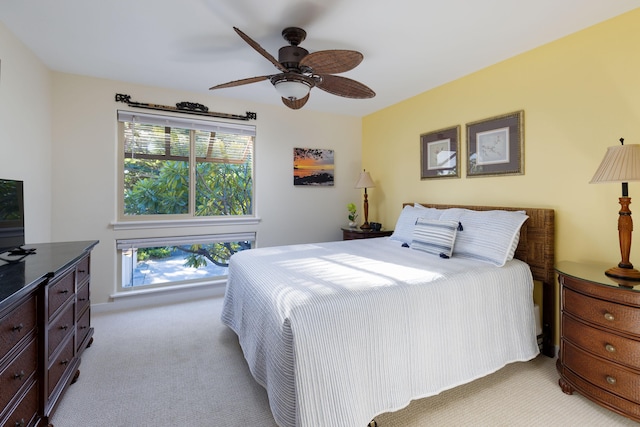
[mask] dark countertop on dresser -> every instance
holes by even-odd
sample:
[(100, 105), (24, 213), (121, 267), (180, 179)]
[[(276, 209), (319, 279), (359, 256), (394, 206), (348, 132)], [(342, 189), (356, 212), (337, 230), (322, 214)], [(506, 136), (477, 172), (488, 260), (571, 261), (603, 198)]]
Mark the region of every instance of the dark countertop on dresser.
[(35, 249), (35, 253), (24, 256), (11, 256), (6, 253), (0, 256), (0, 309), (4, 307), (31, 290), (45, 279), (53, 277), (65, 270), (68, 266), (74, 263), (87, 253), (91, 251), (98, 241), (74, 241), (70, 242), (32, 244), (23, 245), (23, 249)]

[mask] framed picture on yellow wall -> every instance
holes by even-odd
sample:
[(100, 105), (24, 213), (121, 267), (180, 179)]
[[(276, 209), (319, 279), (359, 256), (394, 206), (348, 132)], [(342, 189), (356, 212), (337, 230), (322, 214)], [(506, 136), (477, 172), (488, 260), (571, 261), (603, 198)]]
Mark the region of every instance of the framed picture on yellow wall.
[(458, 159), (460, 132), (460, 126), (457, 126), (421, 134), (420, 138), (421, 160), (421, 179), (440, 178), (460, 178), (460, 171), (458, 165)]
[(519, 175), (524, 174), (524, 110), (514, 112), (466, 124), (467, 144), (467, 177), (507, 175)]

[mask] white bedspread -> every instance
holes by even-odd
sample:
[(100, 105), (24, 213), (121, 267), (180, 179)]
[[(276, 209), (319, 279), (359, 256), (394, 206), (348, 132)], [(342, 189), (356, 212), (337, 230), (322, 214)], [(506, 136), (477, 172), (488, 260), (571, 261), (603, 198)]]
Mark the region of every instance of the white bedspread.
[(489, 374), (512, 362), (530, 360), (538, 354), (532, 296), (533, 280), (527, 264), (514, 260), (499, 268), (476, 261), (455, 258), (443, 259), (401, 246), (387, 238), (369, 239), (255, 249), (237, 253), (231, 258), (222, 321), (235, 331), (253, 376), (267, 391), (274, 418), (280, 427), (364, 427), (378, 414), (400, 409), (414, 399), (430, 396)]

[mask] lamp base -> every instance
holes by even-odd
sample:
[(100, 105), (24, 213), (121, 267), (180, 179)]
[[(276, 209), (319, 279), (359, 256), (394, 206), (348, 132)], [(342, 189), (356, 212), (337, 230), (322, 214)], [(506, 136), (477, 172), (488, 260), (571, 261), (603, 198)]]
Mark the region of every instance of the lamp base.
[(618, 266), (609, 269), (605, 271), (605, 274), (610, 277), (630, 281), (636, 281), (640, 282), (640, 271), (633, 268), (622, 268)]
[(364, 230), (368, 230), (371, 229), (370, 223), (366, 222), (360, 226), (360, 229)]

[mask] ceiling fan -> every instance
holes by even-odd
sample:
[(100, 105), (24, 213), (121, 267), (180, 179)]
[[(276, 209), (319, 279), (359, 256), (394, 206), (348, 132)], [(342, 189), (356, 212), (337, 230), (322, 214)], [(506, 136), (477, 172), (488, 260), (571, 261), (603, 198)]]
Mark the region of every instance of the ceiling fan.
[(360, 52), (349, 50), (324, 50), (311, 53), (298, 45), (306, 38), (306, 33), (303, 29), (296, 27), (285, 28), (282, 32), (282, 36), (291, 45), (280, 48), (277, 60), (256, 42), (236, 27), (233, 27), (237, 34), (254, 49), (273, 64), (281, 72), (276, 74), (253, 77), (237, 80), (213, 86), (210, 90), (233, 87), (268, 80), (273, 84), (277, 92), (281, 95), (283, 103), (291, 109), (299, 109), (305, 105), (309, 98), (310, 91), (314, 86), (334, 95), (350, 98), (362, 99), (375, 97), (375, 92), (363, 84), (351, 79), (332, 74), (345, 72), (354, 68), (363, 60), (363, 56)]

